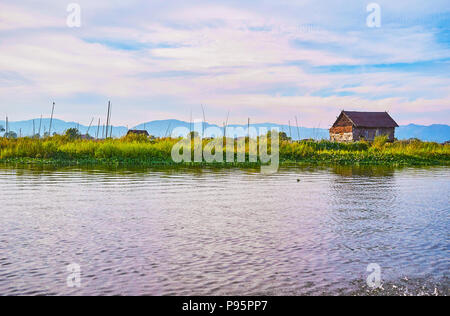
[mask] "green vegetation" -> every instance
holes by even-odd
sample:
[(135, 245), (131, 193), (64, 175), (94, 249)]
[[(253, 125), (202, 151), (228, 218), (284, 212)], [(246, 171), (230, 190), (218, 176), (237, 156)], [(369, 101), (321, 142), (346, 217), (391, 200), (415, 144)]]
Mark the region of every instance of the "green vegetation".
[(65, 135), (67, 139), (72, 140), (79, 139), (81, 138), (81, 134), (77, 128), (70, 128), (66, 130)]
[[(69, 131), (64, 135), (57, 135), (41, 139), (35, 138), (0, 138), (0, 162), (73, 165), (88, 164), (117, 165), (174, 165), (171, 156), (172, 148), (180, 139), (164, 138), (157, 139), (143, 136), (133, 135), (126, 136), (119, 139), (95, 140), (82, 139), (77, 131)], [(392, 143), (387, 142), (385, 137), (378, 137), (374, 142), (338, 143), (327, 141), (316, 141), (308, 140), (296, 142), (280, 137), (280, 163), (285, 164), (315, 163), (350, 164), (379, 164), (402, 165), (450, 165), (450, 144), (444, 145), (432, 142), (410, 141), (399, 141)], [(253, 166), (259, 163), (216, 163), (222, 165)], [(203, 147), (211, 140), (203, 139)], [(245, 149), (248, 156), (248, 144)], [(200, 165), (207, 163), (196, 163)], [(191, 165), (195, 163), (186, 163)]]
[(292, 160), (296, 162), (304, 160), (320, 162), (330, 162), (340, 164), (383, 164), (406, 165), (450, 165), (450, 146), (432, 142), (410, 141), (397, 141), (393, 143), (387, 142), (387, 137), (377, 137), (373, 143), (363, 141), (352, 143), (339, 143), (327, 141), (314, 142), (310, 141), (306, 142), (284, 143), (280, 147), (280, 156), (283, 161)]

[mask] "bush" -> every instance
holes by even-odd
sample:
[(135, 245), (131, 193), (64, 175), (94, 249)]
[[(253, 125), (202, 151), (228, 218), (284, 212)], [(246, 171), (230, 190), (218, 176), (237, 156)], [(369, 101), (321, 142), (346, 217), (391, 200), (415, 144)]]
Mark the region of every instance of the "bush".
[(388, 136), (376, 136), (372, 144), (372, 147), (381, 150), (384, 146), (388, 141)]
[(67, 128), (65, 135), (68, 139), (72, 140), (76, 139), (80, 139), (81, 138), (81, 134), (77, 128), (69, 128), (68, 130)]

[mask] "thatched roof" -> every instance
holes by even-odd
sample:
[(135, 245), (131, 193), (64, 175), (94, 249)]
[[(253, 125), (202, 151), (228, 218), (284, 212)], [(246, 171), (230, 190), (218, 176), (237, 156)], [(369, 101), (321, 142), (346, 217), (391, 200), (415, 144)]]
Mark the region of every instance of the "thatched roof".
[(387, 128), (398, 127), (398, 125), (393, 119), (387, 112), (368, 112), (346, 111), (342, 111), (341, 115), (339, 116), (338, 120), (344, 115), (352, 122), (355, 127), (380, 128)]

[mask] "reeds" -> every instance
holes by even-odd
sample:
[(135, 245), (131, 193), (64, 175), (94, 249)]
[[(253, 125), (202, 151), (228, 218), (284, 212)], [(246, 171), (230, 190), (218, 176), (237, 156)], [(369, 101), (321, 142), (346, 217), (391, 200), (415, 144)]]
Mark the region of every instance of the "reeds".
[[(171, 153), (172, 147), (180, 140), (171, 138), (160, 138), (156, 139), (138, 135), (130, 135), (118, 139), (90, 140), (72, 139), (66, 136), (57, 135), (41, 139), (25, 137), (14, 139), (0, 138), (0, 161), (11, 161), (23, 159), (30, 161), (64, 161), (76, 163), (84, 162), (97, 163), (112, 162), (134, 164), (172, 164)], [(450, 145), (443, 145), (432, 142), (410, 141), (397, 141), (391, 144), (381, 137), (372, 142), (339, 143), (327, 141), (305, 141), (293, 142), (286, 140), (281, 140), (279, 149), (280, 161), (286, 163), (300, 163), (304, 162), (313, 163), (360, 164), (387, 164), (410, 165), (450, 165)], [(235, 146), (235, 151), (244, 149), (248, 158), (248, 137), (246, 147)], [(210, 140), (203, 139), (202, 144), (203, 148)], [(224, 156), (227, 148), (224, 146)]]

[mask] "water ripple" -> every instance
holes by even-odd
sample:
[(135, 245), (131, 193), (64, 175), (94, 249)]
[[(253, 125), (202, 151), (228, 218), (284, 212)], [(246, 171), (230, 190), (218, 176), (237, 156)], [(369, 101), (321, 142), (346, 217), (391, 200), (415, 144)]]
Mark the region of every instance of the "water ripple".
[[(126, 295), (164, 295), (269, 294), (367, 294), (363, 284), (367, 276), (366, 268), (369, 263), (377, 263), (382, 267), (383, 279), (392, 289), (406, 276), (411, 280), (437, 279), (440, 294), (448, 293), (450, 196), (450, 169), (443, 168), (323, 167), (284, 168), (276, 175), (264, 176), (254, 170), (222, 169), (189, 170), (183, 169), (108, 170), (71, 168), (51, 170), (41, 169), (18, 169), (4, 166), (0, 168), (0, 219), (2, 226), (0, 233), (0, 295), (77, 295), (81, 294)], [(81, 267), (82, 285), (80, 289), (67, 287), (67, 264), (76, 263)]]

